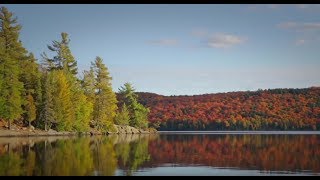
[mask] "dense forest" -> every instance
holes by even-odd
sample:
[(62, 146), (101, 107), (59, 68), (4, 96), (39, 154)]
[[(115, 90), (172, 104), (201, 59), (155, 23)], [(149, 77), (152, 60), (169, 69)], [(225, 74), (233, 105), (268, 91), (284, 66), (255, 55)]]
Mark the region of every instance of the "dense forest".
[(223, 93), (187, 96), (164, 96), (151, 93), (139, 93), (139, 101), (151, 109), (149, 120), (152, 126), (162, 130), (320, 130), (320, 87), (312, 87), (303, 89), (279, 89)]
[(52, 41), (52, 44), (47, 46), (49, 52), (54, 55), (50, 58), (45, 51), (42, 55), (41, 63), (39, 63), (35, 56), (26, 49), (19, 38), (21, 27), (17, 21), (17, 17), (5, 7), (1, 7), (0, 12), (0, 120), (6, 121), (10, 130), (12, 123), (19, 124), (23, 126), (35, 127), (46, 130), (53, 129), (60, 131), (70, 131), (87, 132), (91, 127), (101, 132), (112, 131), (114, 128), (113, 124), (133, 126), (139, 128), (148, 128), (148, 123), (147, 118), (149, 110), (137, 102), (137, 96), (133, 87), (129, 82), (120, 88), (118, 93), (123, 95), (124, 98), (120, 101), (117, 100), (116, 95), (113, 91), (111, 82), (112, 78), (107, 67), (103, 62), (102, 58), (97, 56), (91, 63), (90, 69), (83, 72), (83, 78), (79, 78), (80, 76), (77, 65), (77, 61), (70, 48), (70, 40), (68, 34), (64, 32), (61, 33), (61, 39)]

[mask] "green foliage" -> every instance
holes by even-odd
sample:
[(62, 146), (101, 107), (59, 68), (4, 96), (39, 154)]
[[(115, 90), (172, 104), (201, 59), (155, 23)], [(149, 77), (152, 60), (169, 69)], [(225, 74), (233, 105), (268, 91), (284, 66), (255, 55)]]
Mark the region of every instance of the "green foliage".
[(148, 119), (149, 109), (144, 107), (144, 106), (137, 101), (138, 95), (134, 92), (135, 90), (131, 84), (129, 83), (125, 83), (124, 86), (120, 87), (119, 92), (119, 94), (123, 96), (124, 100), (123, 100), (125, 104), (129, 107), (128, 108), (130, 118), (129, 125), (138, 128), (147, 128), (148, 126)]
[(42, 100), (40, 116), (40, 120), (44, 126), (45, 131), (46, 130), (51, 127), (51, 123), (55, 122), (55, 113), (53, 107), (54, 107), (53, 100), (53, 91), (54, 93), (53, 79), (52, 74), (49, 74), (46, 70), (43, 74), (42, 79), (43, 85), (42, 90), (43, 88), (42, 95), (43, 93)]
[(1, 64), (0, 69), (1, 78), (0, 97), (1, 97), (0, 102), (0, 118), (9, 121), (9, 128), (12, 121), (20, 118), (23, 111), (21, 107), (23, 103), (23, 98), (22, 100), (21, 94), (23, 91), (23, 83), (19, 81), (20, 70), (19, 63), (20, 58), (24, 56), (26, 52), (19, 40), (19, 33), (21, 26), (17, 24), (17, 18), (13, 18), (13, 13), (9, 12), (7, 8), (2, 7), (0, 11), (0, 49), (0, 60)]
[(91, 119), (91, 115), (93, 111), (93, 103), (89, 101), (82, 91), (79, 91), (81, 92), (75, 94), (76, 102), (75, 116), (74, 129), (79, 132), (84, 132), (89, 130), (89, 123)]
[(97, 129), (102, 130), (111, 130), (113, 126), (114, 116), (115, 118), (117, 107), (117, 101), (115, 93), (112, 90), (111, 82), (112, 78), (111, 78), (107, 68), (100, 57), (97, 57), (94, 63), (92, 63), (92, 68), (94, 71), (96, 77), (95, 80), (96, 81), (95, 88), (96, 96), (95, 94), (95, 99), (93, 115), (93, 119), (96, 124)]
[(129, 125), (130, 118), (129, 113), (129, 112), (125, 103), (124, 103), (121, 109), (117, 114), (115, 118), (115, 124), (120, 125)]
[(87, 96), (88, 100), (89, 101), (93, 103), (94, 103), (95, 99), (95, 77), (94, 72), (92, 68), (90, 68), (90, 71), (84, 71), (84, 72), (83, 76), (84, 75), (82, 83), (82, 87), (86, 96)]
[[(35, 118), (40, 114), (40, 110), (41, 100), (42, 97), (40, 80), (41, 76), (38, 65), (35, 58), (34, 58), (33, 54), (31, 54), (18, 63), (20, 64), (20, 68), (23, 69), (20, 74), (20, 81), (23, 82), (24, 86), (24, 90), (22, 94), (24, 101), (24, 117), (27, 117), (26, 121), (30, 124), (30, 118), (29, 120), (30, 115), (28, 111), (30, 110), (30, 97), (28, 96), (32, 96), (33, 105), (35, 109)], [(38, 111), (37, 111), (36, 107), (37, 108), (39, 109)]]
[(57, 123), (57, 130), (61, 131), (65, 130), (66, 131), (71, 131), (72, 129), (73, 122), (75, 118), (75, 116), (71, 99), (70, 83), (69, 83), (65, 74), (62, 70), (52, 71), (53, 79), (53, 85), (54, 89), (53, 94), (54, 94), (53, 99), (53, 104), (54, 116)]
[(66, 73), (70, 73), (75, 76), (76, 74), (77, 76), (77, 63), (71, 52), (71, 51), (69, 47), (69, 43), (70, 41), (68, 37), (68, 34), (62, 31), (61, 36), (61, 41), (54, 41), (52, 42), (52, 46), (48, 45), (48, 49), (56, 53), (56, 56), (55, 56), (51, 59), (46, 56), (46, 54), (43, 55), (44, 58), (47, 64), (48, 71), (49, 70), (59, 70), (63, 69)]
[(36, 119), (36, 106), (32, 95), (30, 94), (28, 94), (27, 97), (27, 101), (25, 106), (27, 118), (26, 120), (29, 122), (29, 126), (32, 124), (30, 123)]

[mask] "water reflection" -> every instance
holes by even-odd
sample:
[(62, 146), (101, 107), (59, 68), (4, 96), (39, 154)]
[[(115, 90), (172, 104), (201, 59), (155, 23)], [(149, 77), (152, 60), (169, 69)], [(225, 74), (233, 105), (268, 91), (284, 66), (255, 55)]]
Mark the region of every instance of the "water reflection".
[(202, 173), (196, 175), (209, 175), (226, 172), (231, 172), (248, 175), (252, 174), (289, 173), (296, 173), (300, 174), (311, 173), (316, 174), (320, 173), (320, 135), (217, 135), (213, 134), (209, 135), (203, 134), (191, 135), (183, 134), (164, 134), (162, 135), (139, 135), (88, 137), (75, 137), (71, 138), (65, 137), (19, 138), (0, 138), (0, 175), (105, 175), (169, 175), (173, 173), (181, 175), (192, 174), (192, 169)]
[(249, 170), (259, 170), (263, 173), (281, 172), (295, 172), (299, 173), (306, 172), (320, 173), (320, 135), (205, 135), (201, 135), (163, 135), (158, 141), (150, 142), (149, 148), (152, 159), (151, 165), (171, 163), (178, 164), (178, 166), (209, 166), (211, 167), (244, 169)]

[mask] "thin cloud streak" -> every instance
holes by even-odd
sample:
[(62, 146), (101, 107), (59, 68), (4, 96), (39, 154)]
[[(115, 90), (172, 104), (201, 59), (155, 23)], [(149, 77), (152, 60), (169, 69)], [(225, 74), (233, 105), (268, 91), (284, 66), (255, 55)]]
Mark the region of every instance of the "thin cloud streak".
[(245, 40), (246, 39), (235, 35), (222, 33), (217, 33), (208, 38), (207, 43), (208, 47), (215, 48), (227, 48), (243, 43)]
[(157, 40), (153, 40), (147, 42), (150, 44), (157, 45), (169, 46), (173, 46), (178, 44), (180, 42), (176, 39), (161, 39)]

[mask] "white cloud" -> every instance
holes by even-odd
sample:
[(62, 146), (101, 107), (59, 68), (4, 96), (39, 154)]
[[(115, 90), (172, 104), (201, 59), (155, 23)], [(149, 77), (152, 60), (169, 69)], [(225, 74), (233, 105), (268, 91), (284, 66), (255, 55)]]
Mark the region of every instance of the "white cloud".
[(157, 45), (161, 45), (168, 46), (176, 45), (180, 42), (176, 39), (161, 39), (157, 40), (154, 40), (148, 41), (148, 43)]
[(207, 45), (212, 48), (228, 48), (235, 45), (243, 43), (246, 40), (243, 38), (235, 35), (220, 33), (218, 33), (208, 38)]

